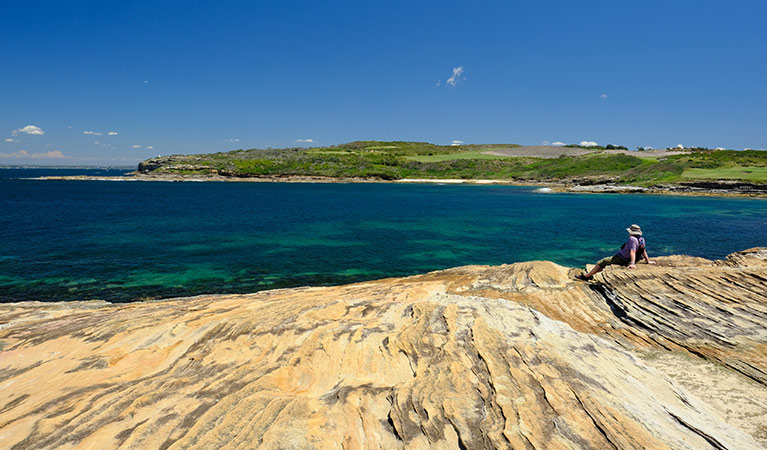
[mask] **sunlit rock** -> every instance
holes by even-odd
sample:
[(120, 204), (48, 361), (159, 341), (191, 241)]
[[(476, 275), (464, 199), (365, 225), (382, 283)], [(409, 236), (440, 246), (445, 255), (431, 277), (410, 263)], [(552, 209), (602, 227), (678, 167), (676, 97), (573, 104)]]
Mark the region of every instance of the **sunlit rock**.
[(497, 266), (468, 266), (406, 278), (384, 280), (339, 287), (285, 289), (246, 295), (207, 296), (113, 306), (104, 302), (0, 304), (0, 442), (3, 448), (227, 448), (546, 448), (761, 448), (767, 441), (767, 248), (735, 253), (722, 262), (679, 256), (657, 258), (658, 266), (639, 265), (635, 270), (610, 267), (589, 284), (573, 280), (576, 271), (546, 261)]

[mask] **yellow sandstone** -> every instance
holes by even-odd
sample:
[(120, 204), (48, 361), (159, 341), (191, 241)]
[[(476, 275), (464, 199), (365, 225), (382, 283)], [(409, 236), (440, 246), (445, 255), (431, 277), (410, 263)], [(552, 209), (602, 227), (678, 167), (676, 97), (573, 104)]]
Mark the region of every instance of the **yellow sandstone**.
[(115, 305), (102, 302), (0, 304), (0, 448), (164, 448), (469, 449), (492, 448), (541, 449), (697, 449), (704, 448), (755, 449), (767, 444), (767, 249), (759, 248), (733, 254), (721, 262), (681, 256), (657, 258), (658, 266), (639, 265), (636, 270), (610, 267), (589, 284), (573, 280), (577, 271), (548, 262), (529, 262), (500, 266), (467, 266), (423, 275), (343, 286), (277, 290), (245, 295), (219, 295)]

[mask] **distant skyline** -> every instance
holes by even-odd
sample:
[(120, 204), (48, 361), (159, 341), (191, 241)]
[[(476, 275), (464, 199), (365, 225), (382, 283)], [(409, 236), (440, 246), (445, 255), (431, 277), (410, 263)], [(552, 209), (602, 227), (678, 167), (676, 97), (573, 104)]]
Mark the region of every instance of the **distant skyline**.
[(767, 32), (764, 25), (767, 4), (759, 1), (653, 1), (631, 3), (610, 1), (368, 2), (174, 2), (18, 2), (6, 4), (0, 17), (0, 51), (4, 54), (0, 79), (0, 164), (79, 165), (131, 165), (152, 156), (182, 153), (209, 153), (244, 148), (327, 146), (357, 140), (394, 140), (425, 141), (443, 145), (494, 143), (534, 145), (590, 143), (645, 147), (767, 148)]

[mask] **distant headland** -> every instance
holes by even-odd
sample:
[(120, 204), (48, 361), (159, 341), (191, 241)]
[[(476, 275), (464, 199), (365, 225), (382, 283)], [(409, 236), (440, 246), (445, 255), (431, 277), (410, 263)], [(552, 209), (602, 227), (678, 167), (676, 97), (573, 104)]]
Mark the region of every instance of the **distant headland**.
[(546, 185), (558, 190), (582, 192), (658, 192), (751, 195), (767, 195), (767, 151), (696, 148), (643, 149), (630, 150), (622, 146), (522, 146), (513, 144), (453, 145), (449, 146), (418, 142), (390, 141), (358, 141), (329, 147), (239, 150), (208, 154), (160, 156), (142, 161), (131, 178), (146, 180), (191, 181), (281, 181), (304, 182), (378, 182), (382, 181), (425, 182), (497, 183), (521, 185)]

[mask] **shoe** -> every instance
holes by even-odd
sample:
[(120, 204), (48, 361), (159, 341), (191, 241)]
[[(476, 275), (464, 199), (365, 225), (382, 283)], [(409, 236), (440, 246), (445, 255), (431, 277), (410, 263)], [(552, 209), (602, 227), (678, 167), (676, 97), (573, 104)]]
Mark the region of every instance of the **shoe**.
[(583, 281), (591, 281), (593, 278), (593, 276), (586, 276), (586, 274), (582, 272), (581, 274), (576, 275), (575, 279), (576, 278)]

